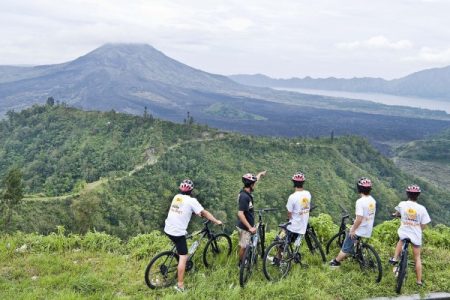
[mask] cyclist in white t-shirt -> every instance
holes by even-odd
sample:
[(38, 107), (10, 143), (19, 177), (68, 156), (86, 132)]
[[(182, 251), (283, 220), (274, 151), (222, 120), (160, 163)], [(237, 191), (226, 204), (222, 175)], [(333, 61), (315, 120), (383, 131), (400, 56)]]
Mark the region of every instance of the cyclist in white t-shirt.
[(341, 250), (337, 257), (330, 262), (330, 267), (339, 267), (345, 258), (354, 251), (354, 243), (358, 237), (364, 237), (368, 238), (371, 237), (375, 215), (376, 209), (376, 201), (370, 194), (372, 187), (372, 183), (370, 179), (364, 177), (359, 179), (357, 186), (357, 190), (361, 197), (356, 202), (356, 207), (355, 212), (356, 218), (350, 230), (345, 239)]
[(292, 181), (295, 189), (294, 193), (289, 196), (286, 207), (288, 212), (288, 220), (292, 223), (286, 227), (292, 233), (294, 233), (292, 240), (295, 240), (298, 234), (304, 235), (305, 234), (309, 218), (309, 214), (311, 206), (311, 195), (309, 191), (302, 189), (305, 181), (305, 176), (302, 172), (298, 172), (292, 176)]
[(390, 263), (394, 265), (398, 263), (398, 258), (403, 246), (402, 239), (410, 239), (412, 245), (415, 264), (416, 276), (416, 283), (420, 286), (422, 286), (422, 267), (420, 253), (421, 253), (422, 237), (422, 231), (431, 220), (425, 207), (417, 203), (417, 200), (421, 192), (420, 186), (414, 185), (409, 185), (406, 190), (408, 200), (400, 202), (396, 208), (395, 206), (396, 211), (394, 215), (401, 218), (401, 224), (398, 230), (399, 240), (396, 247), (394, 257), (389, 260)]
[(186, 241), (187, 228), (193, 213), (209, 220), (218, 225), (223, 223), (219, 220), (218, 220), (209, 212), (203, 208), (196, 198), (191, 197), (192, 190), (194, 189), (194, 185), (192, 181), (188, 179), (184, 179), (181, 183), (179, 187), (181, 193), (176, 195), (173, 199), (165, 223), (164, 232), (171, 240), (175, 245), (179, 257), (179, 261), (177, 271), (178, 279), (178, 283), (175, 287), (175, 289), (180, 292), (185, 292), (184, 283), (184, 276), (188, 254), (187, 242)]

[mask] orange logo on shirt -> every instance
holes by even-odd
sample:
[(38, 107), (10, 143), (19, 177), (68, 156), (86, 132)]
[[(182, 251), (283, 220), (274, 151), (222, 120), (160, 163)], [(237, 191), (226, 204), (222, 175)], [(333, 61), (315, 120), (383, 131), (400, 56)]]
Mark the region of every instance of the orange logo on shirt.
[(417, 214), (416, 210), (412, 208), (408, 208), (406, 211), (408, 220), (410, 220), (415, 221), (417, 218)]
[(369, 203), (368, 210), (369, 210), (369, 214), (374, 214), (375, 212), (375, 203), (371, 202), (373, 203)]
[(304, 198), (301, 200), (301, 204), (303, 208), (309, 208), (309, 202), (310, 202), (308, 198)]

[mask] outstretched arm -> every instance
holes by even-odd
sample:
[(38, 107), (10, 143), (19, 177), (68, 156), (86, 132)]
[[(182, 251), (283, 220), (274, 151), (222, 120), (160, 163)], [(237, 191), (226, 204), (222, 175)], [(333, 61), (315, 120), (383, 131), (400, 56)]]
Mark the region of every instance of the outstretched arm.
[(256, 175), (257, 179), (257, 181), (259, 181), (261, 177), (266, 175), (267, 171), (265, 170), (261, 172), (260, 172)]
[(222, 222), (214, 217), (211, 213), (206, 210), (202, 210), (200, 213), (201, 216), (209, 220), (218, 225), (221, 225), (222, 223)]

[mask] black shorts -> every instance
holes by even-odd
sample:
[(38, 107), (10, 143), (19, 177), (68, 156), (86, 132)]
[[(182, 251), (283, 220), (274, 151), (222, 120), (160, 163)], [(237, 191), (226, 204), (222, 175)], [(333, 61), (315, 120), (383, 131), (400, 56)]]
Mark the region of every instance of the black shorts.
[(166, 234), (173, 243), (175, 244), (177, 252), (180, 255), (186, 255), (188, 254), (188, 250), (187, 245), (186, 236), (173, 236), (166, 233)]

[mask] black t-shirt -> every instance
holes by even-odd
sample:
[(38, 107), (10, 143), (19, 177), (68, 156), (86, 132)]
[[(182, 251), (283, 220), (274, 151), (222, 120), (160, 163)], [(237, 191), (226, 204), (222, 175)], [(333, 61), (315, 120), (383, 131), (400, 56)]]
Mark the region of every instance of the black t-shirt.
[[(249, 193), (244, 190), (241, 190), (238, 197), (238, 210), (244, 212), (244, 215), (247, 220), (251, 226), (254, 226), (254, 217), (253, 200), (253, 196)], [(241, 222), (239, 218), (238, 217), (237, 226), (242, 229), (247, 230), (249, 229)]]

